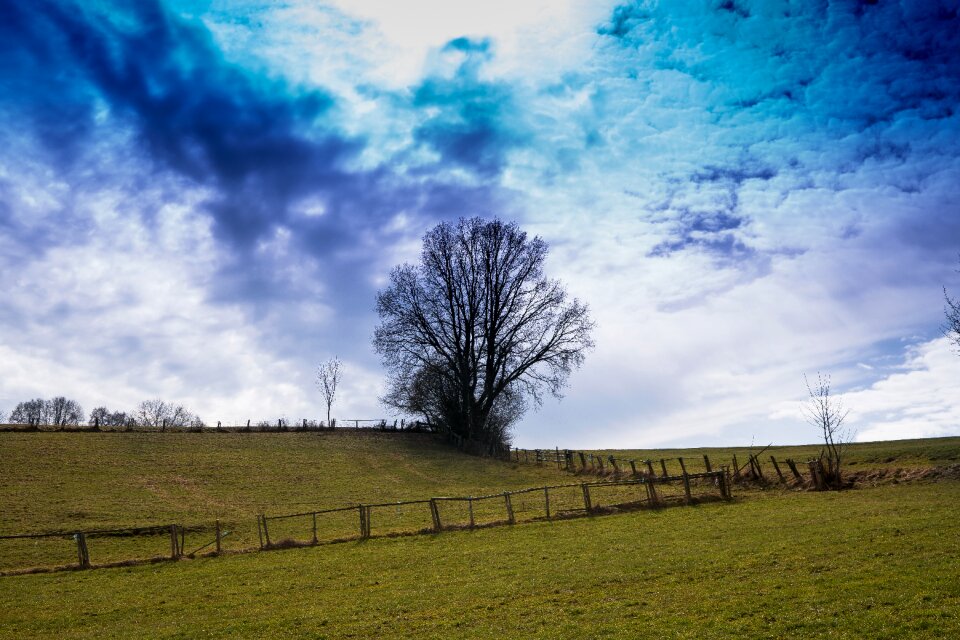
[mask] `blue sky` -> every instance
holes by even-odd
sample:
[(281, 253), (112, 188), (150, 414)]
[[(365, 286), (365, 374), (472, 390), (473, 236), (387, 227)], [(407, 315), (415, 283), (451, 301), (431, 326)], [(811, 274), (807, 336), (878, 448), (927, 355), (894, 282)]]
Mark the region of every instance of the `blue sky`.
[(393, 264), (417, 259), (421, 235), (438, 221), (496, 213), (550, 243), (549, 271), (592, 307), (598, 344), (560, 402), (550, 399), (518, 424), (515, 441), (524, 446), (598, 447), (808, 442), (817, 435), (800, 417), (804, 373), (830, 372), (861, 439), (960, 434), (960, 358), (941, 335), (944, 285), (960, 296), (960, 21), (957, 2), (422, 2), (60, 2), (1, 0), (0, 5), (0, 340), (0, 411), (30, 397), (66, 394), (84, 404), (123, 410), (154, 396), (184, 403), (211, 423), (320, 416), (322, 403), (313, 382), (316, 363), (336, 353), (345, 361), (344, 389), (333, 413), (343, 418), (380, 418), (383, 372), (370, 345), (375, 294)]

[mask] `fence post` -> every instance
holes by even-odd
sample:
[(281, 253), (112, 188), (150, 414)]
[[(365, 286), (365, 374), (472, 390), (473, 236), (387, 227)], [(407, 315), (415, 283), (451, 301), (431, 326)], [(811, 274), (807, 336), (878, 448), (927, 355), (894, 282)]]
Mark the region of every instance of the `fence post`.
[(434, 531), (439, 532), (441, 529), (441, 523), (438, 509), (436, 501), (433, 497), (429, 501)]
[(581, 485), (583, 495), (584, 505), (585, 509), (588, 514), (592, 512), (592, 505), (589, 487), (589, 485), (585, 483)]
[(598, 455), (594, 458), (599, 467), (599, 473), (604, 475), (605, 471), (602, 456)]
[(545, 503), (545, 509), (546, 517), (549, 519), (551, 516), (550, 506), (549, 489), (548, 487), (544, 487)]
[(562, 468), (561, 467), (560, 455), (558, 447), (555, 447), (555, 453), (556, 461), (558, 469)]
[(315, 546), (318, 542), (317, 531), (317, 515), (315, 511), (312, 515), (312, 542)]
[(620, 468), (617, 462), (615, 457), (611, 454), (609, 457), (609, 460), (614, 469), (615, 474), (619, 475), (620, 473)]
[(682, 476), (684, 487), (686, 503), (688, 504), (692, 503), (692, 499), (688, 474), (682, 457), (678, 458), (682, 471)]
[(179, 556), (179, 543), (177, 534), (176, 525), (172, 524), (169, 527), (171, 547), (171, 559), (176, 560)]
[(781, 483), (785, 484), (786, 482), (785, 478), (775, 458), (772, 454), (770, 457), (776, 472), (778, 476)]
[(512, 504), (511, 496), (509, 492), (504, 492), (505, 505), (507, 513), (508, 519), (509, 524), (515, 524), (515, 519)]
[(706, 470), (708, 473), (712, 472), (712, 467), (709, 458), (707, 454), (704, 454), (703, 457), (705, 465)]
[(261, 551), (264, 547), (264, 542), (262, 533), (261, 516), (259, 513), (256, 518), (257, 522), (258, 531), (258, 535), (260, 547)]
[(654, 477), (655, 475), (654, 470), (652, 465), (652, 461), (648, 459), (644, 461), (645, 464), (647, 468), (648, 473), (650, 477)]
[(218, 518), (215, 522), (216, 540), (216, 554), (220, 555), (222, 551), (221, 544), (221, 526), (220, 521)]
[(360, 525), (360, 534), (361, 538), (368, 538), (370, 534), (370, 514), (369, 507), (362, 505), (358, 505)]
[(587, 464), (585, 454), (582, 452), (578, 452), (581, 464), (581, 470), (585, 470), (587, 468)]
[(714, 475), (716, 482), (715, 481), (716, 486), (720, 489), (721, 498), (726, 499), (726, 488), (725, 475), (722, 470), (715, 473)]
[(734, 472), (733, 476), (735, 479), (739, 479), (740, 475), (740, 467), (739, 467), (736, 454), (733, 455), (733, 460)]
[(667, 477), (667, 470), (665, 462), (666, 461), (662, 458), (661, 457), (660, 462), (660, 463), (662, 471), (662, 477)]
[(631, 469), (632, 471), (632, 475), (634, 476), (638, 475), (636, 467), (635, 461), (631, 459), (629, 462), (630, 462)]
[(658, 506), (660, 502), (655, 485), (656, 485), (656, 478), (651, 478), (647, 483), (649, 490), (651, 502), (652, 506)]
[(270, 547), (271, 543), (268, 530), (267, 519), (265, 515), (261, 515), (263, 523), (263, 529), (266, 547)]
[(79, 532), (74, 536), (77, 544), (78, 556), (78, 562), (81, 568), (89, 568), (90, 566), (89, 552), (87, 547), (85, 533)]
[(803, 476), (799, 472), (793, 459), (788, 458), (786, 461), (790, 469), (796, 480), (799, 484), (803, 484), (804, 482)]

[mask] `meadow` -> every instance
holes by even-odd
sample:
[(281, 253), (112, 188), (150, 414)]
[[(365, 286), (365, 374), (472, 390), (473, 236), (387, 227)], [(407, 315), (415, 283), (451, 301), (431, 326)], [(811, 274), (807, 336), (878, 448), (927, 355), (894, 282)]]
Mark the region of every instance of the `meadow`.
[[(239, 637), (477, 637), (605, 638), (610, 637), (958, 637), (960, 629), (960, 481), (944, 480), (881, 484), (842, 492), (820, 493), (773, 488), (735, 490), (735, 500), (569, 520), (531, 522), (509, 527), (362, 541), (115, 568), (0, 577), (0, 638)], [(241, 530), (227, 548), (256, 545), (255, 515), (357, 502), (485, 492), (570, 481), (571, 475), (553, 468), (467, 457), (425, 435), (371, 433), (319, 434), (0, 434), (5, 480), (0, 489), (3, 533), (56, 528), (117, 526), (177, 520), (189, 524), (218, 518)], [(857, 445), (861, 465), (915, 465), (920, 468), (953, 463), (960, 450), (960, 438)], [(624, 458), (702, 456), (701, 450), (608, 452)], [(796, 449), (781, 455), (803, 459)]]
[[(175, 523), (187, 526), (186, 553), (212, 540), (215, 519), (230, 533), (224, 540), (225, 550), (258, 547), (257, 514), (280, 514), (374, 502), (387, 502), (450, 495), (474, 495), (570, 481), (570, 476), (552, 467), (508, 464), (485, 458), (466, 456), (428, 434), (345, 432), (321, 433), (0, 433), (0, 457), (5, 481), (0, 485), (0, 535)], [(30, 566), (48, 566), (76, 562), (75, 546), (70, 539), (0, 541), (0, 570)], [(168, 538), (161, 536), (90, 539), (90, 555), (94, 564), (131, 558), (145, 558), (170, 552)], [(330, 523), (351, 536), (357, 531), (354, 512), (348, 521)], [(301, 534), (310, 530), (304, 521), (288, 523)], [(278, 528), (275, 540), (295, 533)]]
[(960, 483), (952, 481), (876, 487), (838, 493), (764, 492), (734, 501), (599, 517), (277, 551), (120, 568), (0, 578), (0, 637), (123, 638), (141, 635), (168, 638), (285, 637), (474, 638), (745, 637), (956, 638), (960, 630)]

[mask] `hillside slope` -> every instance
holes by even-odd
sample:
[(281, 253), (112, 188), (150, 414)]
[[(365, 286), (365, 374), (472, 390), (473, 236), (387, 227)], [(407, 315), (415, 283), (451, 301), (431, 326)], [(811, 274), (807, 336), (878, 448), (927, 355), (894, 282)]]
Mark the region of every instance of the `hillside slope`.
[[(241, 548), (257, 545), (256, 514), (279, 514), (376, 502), (388, 502), (445, 495), (475, 495), (569, 480), (569, 476), (555, 468), (513, 464), (465, 455), (426, 433), (343, 432), (317, 433), (0, 433), (0, 452), (4, 478), (0, 488), (0, 534), (174, 523), (188, 526), (210, 525), (218, 518), (230, 532), (228, 548)], [(22, 550), (13, 551), (13, 542), (0, 543), (0, 569), (23, 565), (23, 557), (36, 543), (21, 544)], [(76, 561), (69, 543), (57, 543), (62, 562)], [(95, 562), (104, 556), (91, 550)], [(41, 565), (44, 553), (33, 554)]]

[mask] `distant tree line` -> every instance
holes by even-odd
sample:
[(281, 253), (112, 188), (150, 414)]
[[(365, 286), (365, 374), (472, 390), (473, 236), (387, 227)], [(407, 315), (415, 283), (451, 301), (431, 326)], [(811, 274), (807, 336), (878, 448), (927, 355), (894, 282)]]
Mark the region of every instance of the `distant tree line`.
[[(181, 405), (158, 399), (150, 399), (140, 403), (131, 412), (113, 411), (102, 405), (94, 409), (86, 420), (86, 424), (91, 426), (110, 427), (136, 426), (147, 427), (204, 427), (204, 420)], [(8, 422), (12, 424), (63, 426), (78, 426), (84, 423), (84, 411), (77, 401), (61, 396), (50, 399), (37, 398), (18, 403), (8, 417)]]

